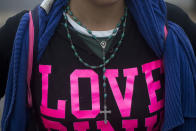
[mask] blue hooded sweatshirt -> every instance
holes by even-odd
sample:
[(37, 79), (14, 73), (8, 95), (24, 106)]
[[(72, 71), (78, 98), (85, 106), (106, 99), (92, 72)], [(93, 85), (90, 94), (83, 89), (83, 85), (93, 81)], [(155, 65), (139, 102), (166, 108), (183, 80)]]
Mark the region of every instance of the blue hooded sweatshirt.
[[(134, 17), (140, 31), (147, 43), (154, 51), (158, 58), (162, 58), (164, 63), (165, 77), (165, 103), (164, 122), (162, 128), (163, 131), (171, 130), (174, 131), (191, 131), (196, 130), (196, 58), (190, 42), (182, 29), (177, 25), (167, 20), (166, 15), (167, 15), (166, 6), (163, 0), (125, 0), (129, 10)], [(29, 34), (28, 36), (29, 28), (29, 14), (25, 14), (21, 21), (15, 38), (12, 56), (9, 71), (6, 92), (6, 96), (2, 122), (2, 131), (26, 131), (27, 125), (29, 110), (27, 106), (27, 79), (28, 48)], [(67, 4), (67, 0), (56, 0), (51, 6), (49, 11), (44, 10), (43, 8), (39, 7), (39, 20), (38, 59), (40, 59), (48, 44), (62, 16), (63, 8)], [(164, 27), (168, 22), (168, 35), (166, 41), (164, 37)], [(53, 0), (47, 0), (52, 3)]]

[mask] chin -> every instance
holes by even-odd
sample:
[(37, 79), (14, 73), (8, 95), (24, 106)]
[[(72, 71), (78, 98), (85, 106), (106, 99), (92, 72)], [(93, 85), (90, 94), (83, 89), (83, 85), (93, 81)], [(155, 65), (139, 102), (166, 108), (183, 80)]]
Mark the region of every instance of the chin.
[(120, 1), (124, 1), (122, 0), (88, 0), (90, 1), (94, 4), (98, 6), (106, 6), (115, 4), (119, 2)]

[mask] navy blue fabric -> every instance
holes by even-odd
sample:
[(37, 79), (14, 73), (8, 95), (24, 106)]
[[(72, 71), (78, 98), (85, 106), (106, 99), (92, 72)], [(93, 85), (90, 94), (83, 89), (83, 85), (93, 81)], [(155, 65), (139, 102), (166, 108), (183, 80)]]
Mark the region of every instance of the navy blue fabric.
[[(186, 121), (195, 121), (196, 117), (196, 95), (195, 97), (196, 91), (195, 92), (196, 84), (196, 58), (193, 51), (191, 44), (189, 40), (182, 29), (178, 26), (172, 22), (168, 22), (168, 34), (166, 42), (164, 42), (164, 26), (167, 20), (166, 15), (167, 17), (166, 6), (163, 0), (127, 0), (127, 3), (131, 12), (135, 19), (138, 25), (139, 30), (143, 35), (148, 44), (153, 50), (159, 58), (163, 58), (165, 74), (165, 110), (163, 130), (169, 130), (180, 125), (184, 124), (185, 127), (187, 123)], [(187, 117), (185, 122), (184, 117)]]
[[(27, 109), (27, 82), (26, 78), (27, 74), (28, 52), (28, 41), (29, 35), (28, 37), (29, 28), (28, 30), (29, 20), (29, 15), (25, 14), (21, 20), (18, 29), (14, 43), (13, 51), (9, 69), (8, 78), (5, 95), (5, 103), (4, 110), (1, 123), (2, 123), (2, 131), (16, 131), (20, 130), (21, 131), (25, 131), (27, 127), (27, 121), (29, 109)], [(46, 47), (49, 40), (53, 34), (58, 23), (62, 15), (63, 9), (64, 4), (65, 6), (66, 0), (59, 0), (54, 3), (50, 12), (47, 16), (46, 12), (40, 7), (39, 8), (39, 36), (38, 44), (41, 46), (38, 46), (38, 58), (42, 56), (41, 55)]]
[[(163, 0), (126, 0), (127, 5), (135, 20), (141, 33), (150, 47), (151, 47), (158, 57), (163, 59), (165, 74), (165, 108), (164, 123), (162, 129), (163, 130), (183, 131), (196, 130), (196, 90), (195, 92), (196, 84), (196, 59), (190, 42), (182, 29), (172, 22), (168, 22), (168, 35), (166, 41), (164, 39), (164, 27), (167, 21), (166, 16), (167, 13), (165, 4)], [(6, 92), (6, 96), (4, 112), (2, 122), (2, 131), (17, 130), (25, 130), (26, 126), (27, 109), (26, 106), (26, 75), (28, 43), (28, 23), (29, 17), (27, 14), (23, 17), (16, 36), (10, 68)], [(39, 8), (39, 20), (38, 60), (40, 59), (45, 49), (57, 26), (62, 15), (63, 9), (62, 7), (66, 5), (67, 0), (56, 0), (47, 16), (46, 12), (43, 9)]]
[(20, 23), (14, 43), (13, 51), (11, 60), (10, 64), (10, 68), (9, 70), (6, 91), (4, 110), (2, 118), (2, 131), (9, 131), (18, 130), (25, 131), (24, 125), (26, 125), (26, 115), (27, 107), (26, 100), (26, 89), (27, 85), (26, 78), (27, 65), (28, 43), (28, 30), (29, 18), (28, 14), (25, 14)]
[(62, 17), (63, 13), (63, 8), (61, 7), (65, 6), (65, 4), (69, 1), (67, 0), (57, 0), (52, 7), (48, 15), (47, 15), (45, 11), (41, 9), (40, 11), (40, 15), (39, 20), (40, 20), (39, 24), (40, 22), (39, 31), (40, 31), (39, 33), (39, 37), (38, 54), (38, 61), (42, 55), (44, 51), (47, 46), (48, 42), (53, 34), (54, 34), (54, 32), (58, 24), (58, 23)]

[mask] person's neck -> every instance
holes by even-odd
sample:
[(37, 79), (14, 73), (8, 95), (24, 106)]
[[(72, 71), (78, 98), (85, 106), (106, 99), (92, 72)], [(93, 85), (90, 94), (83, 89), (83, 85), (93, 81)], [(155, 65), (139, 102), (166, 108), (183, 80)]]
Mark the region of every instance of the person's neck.
[(107, 30), (114, 29), (119, 22), (120, 22), (120, 18), (124, 15), (124, 11), (125, 5), (124, 0), (119, 0), (119, 1), (115, 3), (110, 5), (100, 6), (95, 5), (91, 2), (88, 1), (90, 0), (71, 0), (70, 3), (70, 8), (74, 15), (75, 16), (80, 20), (82, 24), (86, 26), (88, 29), (93, 30), (99, 31), (103, 30)]

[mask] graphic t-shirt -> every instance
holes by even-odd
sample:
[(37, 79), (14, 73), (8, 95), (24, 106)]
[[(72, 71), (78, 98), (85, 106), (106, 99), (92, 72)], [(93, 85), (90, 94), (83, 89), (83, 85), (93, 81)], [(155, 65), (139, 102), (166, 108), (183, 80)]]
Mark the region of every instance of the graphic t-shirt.
[[(35, 109), (35, 114), (40, 130), (79, 131), (132, 131), (144, 131), (159, 130), (163, 121), (164, 101), (164, 73), (162, 60), (156, 57), (155, 53), (151, 49), (141, 35), (131, 15), (128, 16), (127, 25), (123, 42), (115, 56), (106, 66), (106, 72), (105, 72), (107, 88), (107, 111), (112, 113), (107, 113), (107, 123), (104, 123), (104, 97), (102, 68), (96, 69), (87, 68), (78, 60), (70, 46), (70, 42), (68, 38), (66, 38), (66, 30), (62, 24), (59, 24), (44, 53), (33, 71), (31, 86), (34, 109)], [(81, 39), (77, 34), (72, 31), (71, 32), (72, 39), (77, 51), (82, 59), (91, 65), (97, 65), (102, 64), (102, 59), (95, 54)], [(113, 52), (120, 38), (123, 29), (119, 29), (118, 33), (110, 50), (105, 54), (107, 59)], [(60, 23), (64, 22), (63, 17)]]
[[(91, 51), (99, 57), (103, 59), (103, 50), (101, 46), (100, 47), (100, 43), (101, 41), (105, 41), (107, 42), (106, 46), (104, 50), (106, 52), (111, 51), (111, 52), (113, 51), (109, 49), (113, 49), (109, 47), (112, 46), (113, 46), (116, 44), (113, 42), (115, 37), (117, 33), (113, 34), (114, 29), (101, 31), (92, 31), (92, 34), (96, 36), (96, 40), (90, 35), (89, 34), (85, 28), (81, 26), (76, 22), (67, 14), (68, 21), (69, 25), (68, 23), (68, 28), (78, 35), (78, 37), (80, 37), (83, 41), (84, 45), (85, 43)], [(113, 37), (109, 39), (107, 38), (111, 36), (111, 35), (113, 36)], [(118, 27), (117, 30), (119, 29)]]

